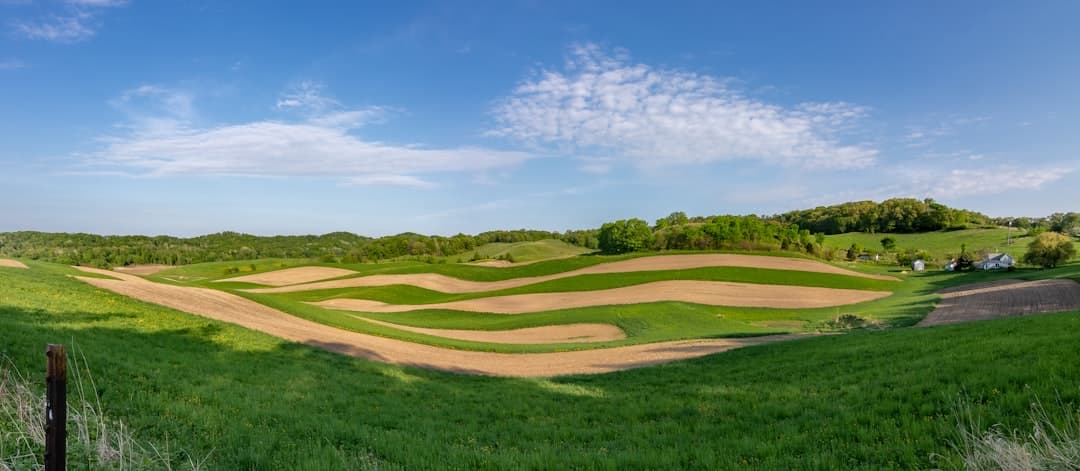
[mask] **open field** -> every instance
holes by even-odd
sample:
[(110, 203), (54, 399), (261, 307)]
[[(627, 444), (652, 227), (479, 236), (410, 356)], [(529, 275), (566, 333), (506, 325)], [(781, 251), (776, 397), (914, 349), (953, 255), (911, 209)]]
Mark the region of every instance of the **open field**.
[(616, 326), (608, 324), (567, 324), (495, 331), (450, 329), (436, 329), (422, 328), (390, 323), (356, 316), (368, 322), (407, 331), (439, 337), (482, 342), (514, 344), (541, 344), (615, 341), (625, 338), (625, 333)]
[(1066, 279), (1050, 279), (1033, 281), (1005, 280), (965, 285), (941, 290), (942, 302), (918, 325), (925, 326), (966, 322), (1012, 316), (1080, 310), (1080, 283)]
[(1021, 237), (1027, 232), (1016, 228), (1001, 227), (992, 229), (974, 229), (906, 234), (871, 233), (849, 233), (825, 236), (825, 245), (833, 248), (847, 250), (854, 242), (869, 252), (883, 252), (880, 240), (887, 236), (896, 239), (896, 248), (891, 252), (902, 252), (908, 250), (925, 250), (939, 262), (947, 260), (947, 255), (956, 256), (960, 251), (962, 245), (966, 244), (967, 250), (972, 253), (983, 251), (994, 253), (1008, 253), (1017, 260), (1021, 259), (1027, 250), (1027, 246), (1033, 239), (1029, 237)]
[(439, 309), (502, 314), (521, 314), (531, 312), (599, 306), (649, 303), (665, 301), (674, 301), (718, 306), (779, 308), (783, 309), (831, 307), (870, 301), (888, 296), (890, 292), (739, 283), (676, 280), (655, 282), (606, 290), (559, 293), (543, 293), (490, 297), (434, 304), (389, 304), (373, 301), (345, 298), (330, 299), (312, 304), (323, 307), (368, 312), (401, 312), (425, 309)]
[[(1079, 402), (1080, 347), (1073, 337), (1080, 328), (1080, 313), (1020, 317), (923, 329), (887, 329), (752, 346), (699, 359), (602, 375), (541, 379), (521, 379), (458, 375), (338, 356), (224, 323), (137, 301), (68, 278), (71, 269), (33, 262), (30, 269), (7, 272), (0, 304), (0, 352), (25, 371), (39, 370), (43, 343), (72, 343), (91, 366), (108, 415), (123, 421), (143, 439), (162, 447), (167, 439), (178, 460), (207, 457), (209, 469), (289, 468), (293, 469), (502, 468), (727, 468), (924, 469), (958, 464), (949, 446), (956, 436), (957, 409), (962, 402), (982, 425), (999, 423), (1006, 429), (1024, 429), (1033, 400)], [(919, 285), (912, 295), (994, 275), (933, 275), (905, 278)], [(1074, 266), (1054, 271), (1017, 271), (1009, 276), (1078, 276)]]
[(25, 264), (17, 260), (7, 259), (0, 259), (0, 267), (19, 268), (28, 268)]
[[(504, 267), (538, 262), (538, 261), (571, 257), (591, 252), (592, 250), (557, 240), (547, 239), (545, 240), (509, 243), (491, 243), (483, 245), (470, 252), (442, 257), (443, 261), (452, 262), (468, 262), (482, 266)], [(479, 261), (472, 261), (474, 258)]]
[(143, 276), (155, 274), (162, 271), (174, 268), (175, 266), (158, 264), (141, 264), (137, 265), (114, 267), (113, 270), (124, 273)]
[[(861, 277), (880, 280), (897, 281), (894, 276), (878, 275), (848, 270), (816, 261), (796, 258), (757, 256), (733, 254), (698, 254), (694, 255), (669, 255), (633, 258), (609, 262), (547, 275), (511, 278), (494, 281), (475, 281), (457, 278), (435, 273), (371, 275), (320, 282), (298, 284), (273, 288), (249, 289), (253, 293), (280, 293), (347, 288), (396, 285), (408, 285), (446, 293), (469, 293), (502, 290), (583, 275), (625, 273), (648, 271), (683, 270), (710, 267), (742, 267), (760, 269), (787, 270)], [(220, 281), (233, 281), (236, 279), (228, 278)]]
[(223, 282), (233, 282), (250, 283), (262, 285), (279, 286), (306, 283), (357, 274), (353, 271), (345, 269), (319, 266), (304, 266), (302, 267), (288, 268), (266, 272), (229, 278), (216, 281)]
[(351, 332), (304, 320), (226, 292), (204, 288), (182, 287), (151, 282), (135, 276), (118, 274), (105, 270), (81, 267), (86, 272), (115, 276), (118, 280), (78, 277), (80, 281), (127, 296), (209, 318), (235, 324), (285, 339), (352, 356), (383, 362), (465, 373), (507, 376), (543, 376), (606, 372), (649, 365), (705, 355), (743, 346), (796, 338), (792, 336), (766, 336), (743, 339), (723, 339), (656, 343), (608, 349), (556, 353), (510, 354), (453, 350)]

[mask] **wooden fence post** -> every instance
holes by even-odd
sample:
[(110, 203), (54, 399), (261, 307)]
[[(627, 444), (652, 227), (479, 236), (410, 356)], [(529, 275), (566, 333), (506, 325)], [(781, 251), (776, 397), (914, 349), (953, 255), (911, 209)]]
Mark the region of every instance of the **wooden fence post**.
[(67, 390), (66, 355), (64, 346), (51, 344), (47, 346), (46, 403), (46, 437), (44, 463), (45, 471), (64, 471), (66, 467), (66, 431), (67, 409), (66, 394)]

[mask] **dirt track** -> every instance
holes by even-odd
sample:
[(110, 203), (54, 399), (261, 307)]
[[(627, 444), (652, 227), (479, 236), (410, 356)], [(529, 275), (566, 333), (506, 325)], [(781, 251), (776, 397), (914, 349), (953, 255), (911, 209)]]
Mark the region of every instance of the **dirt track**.
[(1006, 280), (960, 286), (941, 291), (942, 301), (918, 326), (929, 326), (1025, 315), (1080, 310), (1080, 284), (1068, 279), (1056, 279), (1025, 282), (1017, 280)]
[(311, 282), (355, 274), (355, 271), (338, 268), (315, 266), (290, 268), (218, 280), (218, 282), (245, 282), (273, 286), (279, 286)]
[(167, 269), (176, 268), (176, 266), (156, 264), (142, 264), (138, 265), (135, 265), (119, 267), (114, 267), (113, 270), (124, 273), (135, 275), (142, 275), (140, 276), (152, 275)]
[(473, 330), (441, 329), (423, 328), (385, 322), (358, 316), (354, 316), (367, 322), (413, 332), (440, 337), (491, 343), (518, 344), (586, 343), (591, 342), (603, 342), (624, 339), (626, 334), (616, 326), (608, 324), (568, 324), (495, 331)]
[(604, 290), (527, 294), (491, 297), (442, 303), (410, 305), (392, 304), (360, 299), (341, 298), (331, 299), (310, 304), (328, 308), (380, 313), (435, 309), (444, 309), (485, 313), (516, 314), (606, 305), (636, 304), (665, 301), (678, 301), (719, 306), (787, 308), (819, 308), (864, 302), (888, 296), (891, 292), (723, 282), (671, 280)]
[[(692, 254), (643, 257), (601, 264), (551, 275), (517, 278), (491, 282), (469, 281), (438, 274), (374, 275), (345, 279), (247, 290), (254, 293), (277, 293), (353, 287), (396, 285), (410, 285), (446, 293), (471, 293), (507, 289), (552, 280), (582, 275), (645, 271), (676, 270), (723, 266), (791, 270), (838, 274), (896, 281), (894, 277), (867, 274), (844, 269), (813, 260), (779, 257), (730, 254)], [(235, 278), (221, 281), (239, 281)]]
[(664, 363), (687, 358), (693, 358), (746, 346), (805, 337), (800, 335), (784, 335), (731, 339), (709, 339), (667, 342), (583, 351), (533, 354), (508, 354), (454, 350), (418, 344), (347, 331), (304, 320), (229, 293), (210, 289), (158, 284), (130, 275), (84, 267), (77, 267), (86, 272), (107, 274), (121, 280), (111, 280), (83, 277), (77, 278), (95, 286), (137, 299), (253, 329), (284, 339), (339, 353), (381, 362), (464, 373), (503, 376), (547, 376), (600, 373)]
[(21, 262), (16, 260), (6, 259), (0, 259), (0, 267), (4, 267), (19, 268), (27, 269), (28, 268), (25, 264)]

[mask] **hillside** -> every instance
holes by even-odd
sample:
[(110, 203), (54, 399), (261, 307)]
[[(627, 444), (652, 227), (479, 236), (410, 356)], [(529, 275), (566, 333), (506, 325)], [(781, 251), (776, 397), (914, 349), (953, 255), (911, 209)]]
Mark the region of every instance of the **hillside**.
[(468, 262), (488, 260), (501, 260), (516, 263), (523, 263), (534, 262), (542, 260), (569, 257), (592, 252), (594, 250), (553, 239), (543, 239), (545, 240), (510, 243), (497, 242), (483, 245), (469, 252), (444, 257), (444, 260), (452, 262)]
[(893, 237), (896, 241), (896, 248), (891, 252), (903, 252), (909, 250), (926, 250), (938, 261), (947, 260), (947, 255), (954, 256), (959, 253), (961, 245), (965, 244), (969, 252), (975, 253), (982, 251), (1008, 253), (1018, 259), (1022, 257), (1031, 238), (1025, 237), (1026, 231), (1015, 228), (1000, 227), (989, 229), (973, 229), (903, 234), (893, 233), (866, 233), (858, 232), (825, 236), (825, 246), (843, 250), (848, 249), (853, 243), (872, 253), (883, 251), (880, 240), (885, 237)]
[(43, 343), (68, 342), (92, 370), (102, 405), (112, 419), (121, 420), (145, 443), (169, 446), (176, 470), (190, 457), (211, 469), (292, 468), (411, 469), (436, 467), (542, 469), (556, 467), (659, 468), (681, 467), (734, 468), (921, 469), (956, 465), (957, 416), (966, 412), (983, 427), (999, 422), (1005, 430), (1030, 430), (1030, 404), (1040, 398), (1060, 420), (1068, 420), (1053, 404), (1077, 404), (1080, 398), (1074, 379), (1080, 376), (1075, 332), (1080, 330), (1080, 313), (1024, 317), (944, 327), (871, 331), (752, 347), (666, 366), (601, 375), (543, 379), (511, 379), (467, 376), (377, 363), (331, 354), (223, 323), (140, 302), (97, 289), (68, 277), (69, 268), (30, 262), (30, 269), (10, 269), (2, 274), (4, 295), (0, 301), (0, 353), (26, 374), (40, 370)]

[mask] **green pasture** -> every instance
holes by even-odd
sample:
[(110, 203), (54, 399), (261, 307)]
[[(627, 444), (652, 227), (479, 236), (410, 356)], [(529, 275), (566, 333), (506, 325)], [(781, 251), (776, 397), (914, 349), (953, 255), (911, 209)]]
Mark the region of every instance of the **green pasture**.
[[(34, 379), (43, 368), (45, 343), (64, 343), (87, 360), (105, 416), (123, 423), (140, 440), (170, 451), (171, 469), (186, 469), (187, 458), (206, 459), (205, 469), (716, 469), (951, 469), (959, 464), (950, 444), (957, 442), (958, 413), (966, 409), (983, 430), (996, 423), (1006, 430), (1025, 430), (1031, 403), (1074, 405), (1080, 403), (1080, 341), (1080, 313), (1032, 316), (933, 328), (875, 329), (745, 348), (688, 361), (609, 374), (541, 379), (511, 379), (468, 376), (383, 364), (332, 354), (219, 322), (126, 298), (73, 280), (65, 268), (30, 262), (31, 270), (0, 269), (0, 357)], [(893, 315), (893, 308), (927, 302), (938, 287), (1007, 274), (933, 275), (909, 276), (895, 299), (879, 300), (882, 319)], [(1054, 271), (1019, 271), (1008, 276), (1031, 277), (1078, 276), (1074, 266)], [(724, 320), (754, 315), (722, 310)], [(0, 416), (0, 431), (10, 427), (11, 416)], [(915, 320), (918, 309), (910, 306), (904, 322)], [(1071, 415), (1051, 415), (1059, 425)]]

